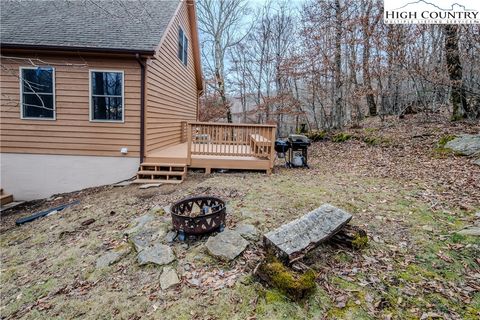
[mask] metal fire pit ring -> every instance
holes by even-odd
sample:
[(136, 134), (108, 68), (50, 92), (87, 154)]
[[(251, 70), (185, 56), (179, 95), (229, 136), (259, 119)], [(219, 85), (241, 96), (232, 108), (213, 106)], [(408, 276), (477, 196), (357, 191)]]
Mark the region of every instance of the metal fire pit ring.
[[(225, 226), (226, 210), (226, 206), (224, 201), (216, 197), (208, 196), (197, 196), (183, 199), (173, 204), (171, 208), (171, 213), (173, 226), (179, 233), (179, 240), (183, 241), (186, 234), (197, 235), (208, 233), (217, 230), (223, 231)], [(196, 206), (201, 214), (195, 216), (190, 216)]]

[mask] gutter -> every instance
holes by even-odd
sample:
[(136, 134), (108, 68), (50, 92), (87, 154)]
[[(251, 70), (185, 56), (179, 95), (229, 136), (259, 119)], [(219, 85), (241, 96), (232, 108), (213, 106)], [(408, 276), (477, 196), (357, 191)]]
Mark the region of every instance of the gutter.
[(44, 45), (17, 44), (8, 43), (1, 43), (0, 45), (2, 49), (24, 49), (28, 50), (35, 49), (33, 50), (56, 51), (79, 52), (106, 53), (131, 54), (151, 55), (153, 56), (155, 52), (154, 50), (138, 50), (132, 49), (110, 48), (82, 47), (71, 46), (67, 47), (67, 46)]
[(140, 163), (143, 163), (144, 157), (145, 141), (144, 137), (145, 127), (145, 72), (146, 66), (145, 62), (141, 59), (140, 53), (136, 53), (135, 57), (140, 66), (141, 72), (141, 87), (140, 114)]

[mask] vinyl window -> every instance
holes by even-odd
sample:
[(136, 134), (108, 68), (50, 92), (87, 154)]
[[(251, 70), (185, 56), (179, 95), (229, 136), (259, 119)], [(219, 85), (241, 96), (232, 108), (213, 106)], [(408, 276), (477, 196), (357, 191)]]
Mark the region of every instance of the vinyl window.
[(21, 117), (23, 119), (55, 120), (55, 72), (53, 67), (20, 67), (20, 87), (21, 95), (20, 99)]
[(179, 44), (178, 53), (178, 57), (186, 67), (187, 64), (188, 48), (188, 40), (184, 32), (180, 26), (179, 29), (179, 40), (178, 38)]
[(90, 70), (90, 121), (124, 122), (124, 71), (96, 70)]

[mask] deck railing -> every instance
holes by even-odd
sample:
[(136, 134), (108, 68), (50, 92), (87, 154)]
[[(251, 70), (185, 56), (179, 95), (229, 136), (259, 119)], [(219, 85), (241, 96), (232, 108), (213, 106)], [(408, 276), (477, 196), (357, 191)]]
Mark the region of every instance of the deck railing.
[(190, 163), (192, 155), (232, 156), (237, 157), (253, 157), (270, 160), (273, 166), (274, 154), (274, 145), (276, 129), (275, 125), (236, 124), (224, 123), (189, 122), (187, 125), (186, 136), (188, 143), (188, 160)]

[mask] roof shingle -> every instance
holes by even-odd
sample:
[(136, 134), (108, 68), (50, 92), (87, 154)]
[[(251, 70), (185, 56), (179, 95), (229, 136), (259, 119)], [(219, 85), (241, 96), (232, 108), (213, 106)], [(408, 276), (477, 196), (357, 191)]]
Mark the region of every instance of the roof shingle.
[(98, 49), (153, 51), (159, 42), (179, 4), (179, 0), (156, 1), (146, 0), (60, 0), (39, 1), (24, 0), (1, 0), (0, 5), (1, 16), (0, 25), (0, 41), (2, 45), (18, 45), (64, 47), (81, 47)]

